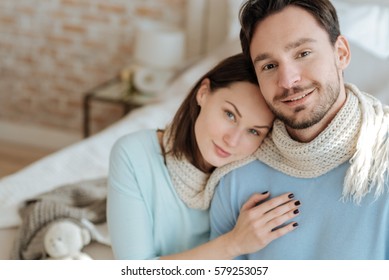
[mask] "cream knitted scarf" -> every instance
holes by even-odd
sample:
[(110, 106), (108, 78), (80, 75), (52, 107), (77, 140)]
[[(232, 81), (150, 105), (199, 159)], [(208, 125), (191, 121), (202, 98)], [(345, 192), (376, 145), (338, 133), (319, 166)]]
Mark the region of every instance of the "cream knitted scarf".
[(344, 180), (343, 199), (352, 199), (358, 204), (365, 195), (375, 186), (375, 194), (376, 198), (384, 192), (385, 182), (388, 178), (389, 160), (389, 107), (382, 104), (375, 98), (370, 95), (361, 92), (353, 84), (346, 84), (347, 99), (345, 104), (331, 123), (319, 136), (309, 143), (300, 143), (290, 138), (283, 123), (278, 120), (274, 121), (273, 131), (264, 141), (255, 154), (243, 160), (229, 164), (215, 170), (207, 183), (206, 189), (213, 191), (220, 178), (232, 170), (257, 159), (265, 163), (275, 169), (294, 177), (309, 178), (320, 176), (347, 161), (351, 163)]
[(165, 157), (166, 165), (174, 187), (175, 187), (176, 192), (180, 198), (188, 207), (203, 210), (208, 209), (211, 198), (212, 198), (213, 192), (205, 190), (205, 187), (210, 174), (203, 172), (194, 166), (184, 157), (178, 159), (169, 152), (172, 144), (169, 138), (171, 132), (169, 125), (165, 130), (163, 137), (163, 143), (165, 151), (168, 151)]

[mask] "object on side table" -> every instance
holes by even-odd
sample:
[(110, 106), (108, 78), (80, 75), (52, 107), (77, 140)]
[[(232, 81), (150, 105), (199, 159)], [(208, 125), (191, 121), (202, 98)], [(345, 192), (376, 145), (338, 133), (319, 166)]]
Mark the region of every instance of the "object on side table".
[(88, 137), (91, 133), (90, 125), (91, 121), (90, 117), (91, 105), (92, 101), (96, 101), (120, 105), (123, 109), (122, 117), (135, 108), (158, 101), (154, 96), (140, 92), (136, 87), (135, 89), (132, 79), (135, 68), (130, 67), (122, 70), (118, 76), (100, 85), (85, 93), (83, 101), (83, 113), (84, 117), (83, 128), (83, 132), (84, 138)]
[(178, 28), (168, 26), (159, 24), (150, 24), (152, 25), (145, 26), (137, 31), (134, 54), (135, 62), (138, 66), (135, 70), (133, 78), (134, 84), (136, 88), (144, 93), (155, 95), (162, 92), (167, 85), (169, 81), (174, 75), (178, 68), (183, 62), (185, 54), (185, 39), (184, 32)]

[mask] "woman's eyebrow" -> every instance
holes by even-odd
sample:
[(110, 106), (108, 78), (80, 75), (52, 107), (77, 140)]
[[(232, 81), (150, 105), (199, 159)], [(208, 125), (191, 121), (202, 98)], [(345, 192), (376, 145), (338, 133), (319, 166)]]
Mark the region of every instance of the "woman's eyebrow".
[(254, 126), (255, 128), (262, 129), (269, 129), (270, 131), (270, 126), (264, 125), (262, 126)]
[(242, 116), (240, 112), (236, 106), (232, 103), (226, 100), (225, 101), (225, 102), (231, 105), (232, 107), (233, 105), (234, 110), (235, 110), (239, 117), (243, 117)]
[[(242, 116), (238, 109), (233, 103), (226, 100), (225, 101), (225, 102), (231, 105), (239, 116), (239, 117), (243, 117)], [(270, 129), (270, 126), (266, 125), (258, 125), (253, 127), (256, 127), (254, 128), (263, 129)]]

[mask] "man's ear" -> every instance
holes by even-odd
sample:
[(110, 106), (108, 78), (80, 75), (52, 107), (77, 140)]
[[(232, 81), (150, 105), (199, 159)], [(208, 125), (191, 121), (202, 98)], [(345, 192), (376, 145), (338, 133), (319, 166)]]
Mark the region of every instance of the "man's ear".
[(196, 94), (196, 99), (199, 106), (201, 107), (202, 105), (205, 101), (207, 96), (210, 91), (210, 81), (208, 78), (204, 78), (206, 79), (203, 79), (198, 90)]
[(338, 67), (343, 70), (346, 69), (350, 62), (351, 56), (351, 54), (349, 44), (347, 39), (342, 35), (339, 35), (335, 44), (335, 51), (337, 62)]

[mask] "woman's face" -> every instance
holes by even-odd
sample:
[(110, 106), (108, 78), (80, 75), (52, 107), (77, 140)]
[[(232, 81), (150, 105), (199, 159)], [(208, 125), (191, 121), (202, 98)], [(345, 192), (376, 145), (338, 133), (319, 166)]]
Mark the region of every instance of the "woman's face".
[(197, 94), (197, 100), (201, 110), (195, 124), (195, 130), (196, 140), (201, 154), (208, 168), (219, 167), (229, 163), (243, 158), (251, 154), (259, 147), (272, 125), (274, 116), (266, 104), (260, 91), (259, 87), (248, 82), (236, 82), (225, 88), (221, 88), (213, 92), (210, 92), (209, 85), (209, 80), (205, 78)]

